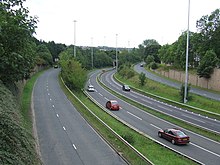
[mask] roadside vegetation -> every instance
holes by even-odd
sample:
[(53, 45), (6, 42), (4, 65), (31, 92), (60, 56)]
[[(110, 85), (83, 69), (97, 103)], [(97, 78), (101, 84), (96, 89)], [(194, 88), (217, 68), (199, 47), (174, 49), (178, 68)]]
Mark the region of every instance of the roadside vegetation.
[[(167, 165), (176, 164), (186, 165), (191, 164), (196, 164), (196, 163), (182, 156), (181, 156), (158, 144), (138, 133), (112, 117), (96, 105), (82, 92), (74, 91), (74, 94), (96, 115), (116, 132), (121, 136), (139, 151), (146, 157), (155, 164), (163, 164)], [(107, 140), (110, 145), (114, 147), (115, 150), (119, 153), (125, 158), (132, 164), (146, 164), (146, 162), (141, 159), (128, 147), (123, 143), (115, 136), (86, 109), (65, 87), (60, 80), (61, 86), (68, 98), (76, 107), (81, 114), (98, 133)], [(170, 160), (174, 160), (171, 163)]]
[[(115, 59), (115, 48), (104, 47), (101, 49), (98, 47), (93, 49), (95, 56), (91, 65), (91, 48), (77, 47), (76, 52), (77, 56), (73, 58), (73, 45), (58, 44), (53, 41), (47, 42), (37, 40), (33, 35), (37, 26), (38, 18), (29, 15), (28, 9), (24, 7), (25, 0), (2, 0), (0, 4), (0, 120), (0, 164), (39, 164), (41, 163), (35, 150), (35, 146), (32, 130), (32, 123), (30, 107), (31, 101), (31, 93), (35, 82), (40, 73), (32, 77), (33, 73), (55, 64), (61, 67), (61, 75), (66, 83), (73, 91), (77, 93), (78, 97), (96, 112), (104, 120), (113, 128), (120, 128), (120, 130), (115, 130), (123, 137), (157, 164), (169, 164), (168, 159), (176, 160), (175, 164), (193, 164), (192, 162), (162, 147), (157, 145), (153, 142), (140, 136), (122, 124), (117, 122), (98, 108), (83, 95), (81, 91), (87, 79), (87, 71), (96, 68), (100, 68), (109, 67), (116, 64)], [(200, 77), (210, 78), (213, 68), (219, 66), (220, 51), (219, 47), (220, 39), (220, 30), (219, 9), (215, 9), (210, 16), (204, 16), (196, 22), (199, 33), (190, 33), (192, 47), (189, 50), (192, 55), (189, 61), (190, 66), (194, 68)], [(164, 64), (171, 65), (177, 68), (184, 69), (185, 47), (186, 32), (183, 32), (176, 42), (170, 45), (160, 45), (155, 39), (148, 39), (138, 46), (138, 48), (128, 49), (118, 48), (118, 65), (121, 69), (124, 63), (128, 63), (132, 64), (140, 61), (144, 61), (153, 69), (157, 68), (159, 63), (163, 62)], [(169, 93), (169, 99), (177, 101), (180, 99), (177, 91), (146, 79), (142, 76), (141, 82), (142, 84), (141, 89), (166, 98), (165, 93)], [(219, 102), (211, 102), (197, 96), (193, 96), (189, 104), (201, 108), (217, 113), (219, 113)], [(132, 70), (124, 69), (126, 77), (117, 75), (120, 80), (132, 86), (136, 85), (140, 83), (139, 76)], [(124, 151), (124, 146), (100, 125), (95, 127), (99, 132), (103, 131), (103, 136), (110, 137), (109, 141), (113, 141), (116, 148), (120, 151)], [(135, 164), (142, 164), (141, 160), (135, 156), (129, 150), (125, 157)], [(76, 102), (74, 102), (83, 115), (88, 116), (88, 120), (94, 120), (83, 107)], [(18, 88), (17, 82), (28, 82), (23, 90)]]

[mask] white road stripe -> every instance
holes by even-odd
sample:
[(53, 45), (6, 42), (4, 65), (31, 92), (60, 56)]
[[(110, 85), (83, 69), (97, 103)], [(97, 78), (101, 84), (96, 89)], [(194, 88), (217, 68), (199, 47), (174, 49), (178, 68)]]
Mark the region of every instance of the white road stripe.
[(105, 97), (103, 98), (106, 99), (108, 102), (109, 99)]
[(150, 104), (152, 104), (152, 102), (148, 101), (145, 99), (141, 99), (141, 100)]
[(158, 127), (153, 124), (149, 124), (152, 126), (158, 129), (162, 129)]
[(56, 106), (52, 105), (53, 108)]
[(66, 131), (66, 128), (63, 126), (64, 131)]
[(162, 106), (159, 105), (157, 106), (161, 108), (172, 112), (173, 110), (166, 108)]
[(127, 113), (135, 117), (140, 120), (141, 120), (143, 119), (135, 115), (134, 114), (127, 111)]
[(57, 117), (59, 117), (59, 114), (56, 114)]
[(51, 97), (50, 100), (51, 101), (52, 101)]
[(192, 117), (182, 114), (182, 116), (184, 116), (191, 119), (195, 120), (202, 123), (206, 123), (205, 122), (198, 119), (196, 119)]
[(50, 95), (50, 93), (47, 94)]
[(73, 144), (71, 145), (73, 146), (75, 150), (77, 150), (76, 146)]
[(131, 97), (138, 98), (136, 95), (132, 94), (129, 95), (133, 96)]
[(99, 94), (100, 96), (104, 96), (100, 93)]
[(190, 144), (195, 146), (196, 147), (200, 148), (201, 149), (214, 155), (218, 157), (220, 157), (220, 155), (211, 151), (204, 148), (191, 142), (190, 143)]

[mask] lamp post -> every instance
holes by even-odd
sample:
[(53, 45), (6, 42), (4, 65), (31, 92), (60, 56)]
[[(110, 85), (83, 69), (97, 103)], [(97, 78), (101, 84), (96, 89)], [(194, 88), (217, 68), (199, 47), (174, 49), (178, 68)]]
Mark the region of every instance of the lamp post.
[(91, 37), (91, 58), (92, 70), (94, 66), (93, 63), (93, 37)]
[(76, 20), (74, 20), (74, 57), (76, 57)]
[(117, 58), (118, 54), (117, 56), (118, 52), (117, 47), (117, 42), (118, 34), (116, 34), (116, 73), (118, 70), (118, 56)]
[(188, 89), (187, 91), (188, 79), (188, 59), (189, 45), (189, 25), (190, 11), (190, 0), (188, 2), (188, 22), (187, 33), (187, 37), (186, 52), (186, 59), (185, 74), (185, 82), (184, 97), (184, 103), (188, 102), (187, 101), (187, 95)]

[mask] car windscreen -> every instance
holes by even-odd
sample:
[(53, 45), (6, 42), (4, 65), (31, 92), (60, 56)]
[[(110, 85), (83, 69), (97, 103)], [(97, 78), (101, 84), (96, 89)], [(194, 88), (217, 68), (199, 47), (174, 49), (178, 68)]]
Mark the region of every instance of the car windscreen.
[(111, 101), (112, 105), (117, 105), (118, 104), (117, 101), (112, 101), (112, 103)]
[(187, 136), (184, 132), (180, 131), (176, 131), (176, 135), (180, 137), (186, 137)]

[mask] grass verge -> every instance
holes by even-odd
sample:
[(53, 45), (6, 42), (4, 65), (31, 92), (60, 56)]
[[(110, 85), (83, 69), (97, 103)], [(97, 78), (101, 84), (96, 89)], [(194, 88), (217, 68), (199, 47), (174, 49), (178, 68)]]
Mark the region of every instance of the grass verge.
[(131, 104), (153, 115), (170, 122), (181, 127), (194, 132), (209, 138), (218, 142), (220, 142), (220, 136), (216, 134), (203, 129), (199, 127), (197, 127), (186, 122), (184, 122), (180, 120), (175, 118), (156, 111), (146, 107), (129, 99), (128, 98), (121, 95), (116, 92), (113, 91), (100, 82), (99, 79), (98, 80), (100, 83), (104, 88), (118, 97)]
[[(101, 109), (87, 98), (82, 92), (74, 92), (77, 96), (87, 107), (116, 132), (123, 137), (132, 145), (155, 164), (162, 164), (166, 165), (173, 164), (187, 165), (192, 164), (196, 164), (196, 163), (184, 157), (179, 155), (160, 145), (131, 129), (112, 117)], [(105, 138), (111, 145), (129, 161), (129, 163), (137, 165), (146, 164), (143, 160), (138, 157), (133, 151), (118, 139), (106, 128), (76, 99), (71, 94), (60, 81), (61, 87), (65, 93), (68, 98), (82, 115), (98, 133)]]

